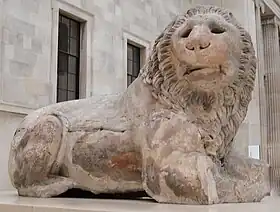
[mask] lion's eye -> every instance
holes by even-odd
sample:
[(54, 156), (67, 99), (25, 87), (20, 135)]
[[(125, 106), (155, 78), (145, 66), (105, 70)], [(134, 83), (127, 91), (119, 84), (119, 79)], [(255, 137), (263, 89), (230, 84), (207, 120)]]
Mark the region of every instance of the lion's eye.
[(185, 38), (189, 37), (189, 36), (192, 31), (192, 29), (190, 28), (185, 30), (181, 33), (181, 37), (184, 38)]
[(211, 31), (211, 33), (216, 34), (221, 34), (225, 32), (225, 29), (218, 24), (216, 23), (211, 23), (209, 27)]
[(225, 30), (221, 28), (215, 27), (216, 28), (212, 28), (211, 31), (212, 33), (217, 34), (221, 34), (225, 32)]

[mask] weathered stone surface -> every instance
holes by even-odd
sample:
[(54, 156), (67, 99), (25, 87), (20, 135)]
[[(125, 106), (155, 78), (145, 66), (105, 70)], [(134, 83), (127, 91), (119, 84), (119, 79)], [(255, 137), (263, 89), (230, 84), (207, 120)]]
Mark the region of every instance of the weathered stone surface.
[(49, 197), (57, 195), (71, 188), (79, 188), (96, 193), (128, 192), (145, 190), (152, 198), (159, 202), (183, 204), (210, 204), (232, 202), (246, 202), (259, 201), (270, 192), (267, 176), (268, 165), (260, 161), (241, 156), (232, 151), (232, 142), (240, 125), (245, 118), (254, 85), (256, 64), (256, 59), (250, 36), (237, 22), (230, 12), (222, 8), (211, 6), (200, 6), (190, 9), (170, 23), (156, 40), (149, 58), (139, 76), (123, 94), (111, 96), (95, 96), (91, 98), (56, 104), (42, 108), (27, 116), (20, 125), (15, 133), (10, 152), (9, 171), (11, 180), (21, 196)]

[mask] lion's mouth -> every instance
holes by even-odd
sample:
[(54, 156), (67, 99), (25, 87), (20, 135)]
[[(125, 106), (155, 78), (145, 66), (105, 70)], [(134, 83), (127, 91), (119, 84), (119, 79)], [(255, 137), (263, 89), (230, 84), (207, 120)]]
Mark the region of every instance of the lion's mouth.
[(188, 75), (194, 72), (201, 71), (201, 70), (209, 68), (210, 67), (204, 66), (193, 66), (188, 68), (187, 67), (185, 74), (184, 72), (184, 76), (187, 75)]
[(220, 66), (215, 68), (207, 66), (193, 66), (191, 67), (186, 69), (185, 74), (184, 72), (184, 76), (189, 75), (194, 73), (195, 75), (195, 72), (205, 72), (204, 74), (208, 73), (209, 74), (216, 74), (223, 73), (222, 67)]

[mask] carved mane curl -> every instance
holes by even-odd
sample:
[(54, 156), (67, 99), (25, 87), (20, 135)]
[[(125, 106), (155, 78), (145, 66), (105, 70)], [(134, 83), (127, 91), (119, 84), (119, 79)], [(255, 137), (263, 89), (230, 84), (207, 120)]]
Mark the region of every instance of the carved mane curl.
[[(141, 71), (140, 77), (142, 78), (144, 83), (150, 85), (152, 89), (152, 93), (155, 98), (169, 106), (175, 109), (184, 110), (193, 102), (207, 107), (218, 99), (222, 102), (215, 110), (215, 114), (212, 118), (216, 125), (220, 125), (220, 131), (219, 136), (222, 142), (218, 155), (219, 158), (223, 158), (230, 150), (230, 146), (237, 131), (241, 123), (244, 119), (246, 115), (252, 92), (254, 85), (256, 70), (256, 61), (254, 48), (249, 34), (236, 20), (228, 10), (214, 6), (204, 6), (195, 7), (190, 9), (184, 14), (176, 17), (165, 29), (158, 37), (155, 41), (153, 48), (147, 61), (144, 67)], [(189, 86), (186, 80), (179, 80), (176, 74), (174, 65), (171, 58), (171, 38), (174, 32), (189, 18), (198, 14), (207, 14), (214, 13), (221, 16), (229, 23), (233, 25), (239, 30), (242, 47), (242, 51), (239, 63), (239, 67), (236, 67), (237, 75), (233, 82), (221, 91), (214, 92), (202, 92), (195, 90)]]

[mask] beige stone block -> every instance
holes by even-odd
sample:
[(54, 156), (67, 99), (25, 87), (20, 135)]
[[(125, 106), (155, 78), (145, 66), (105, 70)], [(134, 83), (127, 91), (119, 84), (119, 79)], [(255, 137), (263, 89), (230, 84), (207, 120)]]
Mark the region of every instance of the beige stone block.
[(237, 0), (233, 1), (225, 0), (221, 0), (221, 6), (225, 8), (230, 10), (239, 22), (243, 24), (243, 25), (247, 25), (246, 20), (247, 22), (246, 16), (245, 5), (247, 0)]
[(258, 99), (253, 99), (250, 104), (249, 106), (248, 113), (248, 121), (250, 124), (259, 125), (260, 125), (260, 110), (259, 103)]
[(222, 0), (193, 0), (190, 2), (194, 5), (200, 4), (213, 5), (218, 6), (222, 6)]
[[(0, 176), (0, 190), (3, 189), (10, 189), (12, 188), (9, 177), (8, 172), (8, 161), (10, 145), (15, 130), (18, 125), (24, 116), (25, 115), (21, 115), (13, 113), (9, 113), (0, 111), (0, 133), (1, 137), (0, 148), (0, 166), (2, 170), (1, 169)], [(0, 210), (1, 212), (3, 211), (4, 212), (6, 210)]]
[(261, 143), (261, 132), (260, 125), (258, 124), (251, 124), (250, 122), (249, 127), (249, 145), (260, 145)]
[[(45, 96), (50, 97), (51, 85), (45, 82), (39, 81), (35, 79), (30, 79), (15, 77), (11, 77), (11, 76), (7, 74), (3, 74), (3, 100), (6, 102), (18, 105), (22, 105), (26, 107), (32, 108), (36, 108), (41, 107), (45, 105), (50, 104), (49, 99), (50, 98), (42, 99), (40, 99), (45, 101), (39, 101), (37, 98), (40, 96)], [(11, 88), (11, 84), (13, 88), (12, 90)]]
[(9, 44), (2, 43), (3, 53), (5, 57), (5, 59), (9, 60), (14, 58), (15, 52), (14, 54), (15, 49), (13, 45), (9, 45)]
[(32, 41), (31, 37), (27, 36), (24, 35), (23, 38), (23, 48), (26, 49), (31, 49), (32, 43)]

